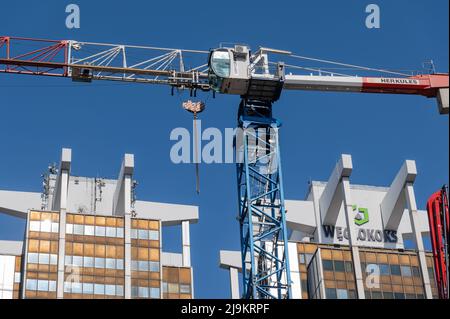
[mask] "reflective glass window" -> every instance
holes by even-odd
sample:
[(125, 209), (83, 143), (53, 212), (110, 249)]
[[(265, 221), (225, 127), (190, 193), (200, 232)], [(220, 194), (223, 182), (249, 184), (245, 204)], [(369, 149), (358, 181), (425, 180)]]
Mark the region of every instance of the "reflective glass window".
[(116, 232), (116, 237), (121, 238), (125, 237), (124, 236), (124, 232), (123, 228), (117, 228), (116, 230), (117, 234)]
[(84, 234), (87, 236), (94, 236), (95, 234), (95, 227), (90, 225), (85, 225), (84, 230)]
[(77, 294), (81, 294), (82, 292), (82, 283), (76, 282), (72, 282), (71, 289), (72, 293)]
[(73, 234), (73, 224), (66, 224), (66, 233), (69, 234)]
[(37, 289), (37, 280), (33, 279), (27, 279), (26, 284), (26, 289), (29, 290), (33, 290), (33, 291)]
[(150, 230), (149, 233), (149, 239), (152, 240), (159, 240), (159, 233), (158, 231)]
[(121, 270), (125, 269), (124, 268), (124, 263), (123, 259), (117, 259), (116, 262), (116, 269)]
[(105, 259), (103, 258), (95, 258), (95, 268), (105, 268)]
[(107, 269), (115, 269), (116, 267), (116, 260), (111, 258), (106, 258), (106, 260), (105, 265)]
[(94, 257), (84, 257), (84, 263), (83, 261), (84, 267), (89, 268), (93, 268), (94, 266)]
[(49, 291), (51, 292), (55, 292), (56, 290), (56, 281), (49, 281)]
[(38, 286), (37, 290), (40, 291), (48, 291), (49, 289), (49, 284), (47, 280), (38, 280)]
[(380, 271), (380, 275), (390, 275), (390, 269), (389, 265), (385, 264), (381, 264), (379, 265)]
[(391, 269), (391, 273), (392, 275), (396, 275), (400, 276), (401, 274), (400, 266), (398, 265), (391, 265), (390, 268)]
[(138, 297), (138, 287), (134, 286), (132, 286), (131, 289), (131, 297), (135, 298)]
[(138, 294), (140, 298), (148, 298), (149, 296), (149, 288), (147, 287), (139, 287), (138, 290)]
[(405, 297), (404, 293), (394, 293), (395, 300), (396, 299), (405, 299)]
[(161, 298), (160, 297), (160, 290), (161, 289), (152, 287), (151, 289), (150, 287), (150, 298), (157, 299)]
[(117, 285), (116, 288), (116, 296), (123, 297), (124, 293), (124, 289), (122, 285)]
[(59, 224), (57, 223), (52, 223), (51, 226), (51, 232), (55, 233), (59, 232)]
[(53, 265), (57, 265), (58, 261), (58, 256), (54, 254), (51, 254), (50, 257), (50, 264)]
[(49, 264), (50, 260), (50, 258), (49, 254), (41, 254), (43, 253), (39, 254), (39, 264)]
[(41, 232), (51, 232), (51, 220), (46, 220), (41, 222)]
[(159, 272), (160, 268), (159, 263), (157, 262), (150, 262), (149, 265), (150, 266), (149, 269), (151, 272)]
[(220, 77), (229, 77), (230, 75), (230, 69), (231, 65), (230, 54), (228, 51), (214, 51), (211, 57), (211, 66), (215, 74)]
[(138, 233), (139, 239), (143, 239), (145, 240), (149, 239), (149, 234), (147, 230), (143, 230), (142, 229), (138, 230)]
[(402, 276), (411, 277), (412, 275), (411, 267), (407, 266), (401, 266), (401, 272)]
[(76, 223), (73, 227), (73, 234), (78, 235), (84, 235), (84, 229), (83, 225), (77, 225)]
[(169, 293), (179, 293), (179, 285), (174, 283), (169, 283), (168, 285), (168, 289)]
[(149, 266), (147, 261), (139, 261), (139, 271), (148, 271), (148, 268)]
[(337, 299), (337, 296), (336, 289), (332, 288), (326, 288), (326, 298), (329, 299)]
[(180, 293), (187, 294), (191, 293), (190, 292), (190, 285), (186, 285), (180, 284)]
[(90, 283), (83, 283), (83, 294), (93, 294), (94, 292), (94, 284)]
[(353, 270), (353, 266), (351, 262), (347, 261), (345, 263), (345, 270), (347, 273), (351, 273)]
[(82, 267), (83, 265), (83, 257), (79, 256), (73, 256), (72, 260), (72, 264), (75, 266)]
[(71, 282), (64, 282), (64, 292), (67, 293), (71, 293)]
[(115, 296), (116, 294), (115, 289), (115, 285), (105, 285), (105, 295), (111, 296)]
[(106, 227), (106, 236), (109, 237), (116, 237), (116, 228), (114, 227)]
[(348, 299), (348, 293), (346, 289), (337, 289), (337, 298), (340, 299)]
[(345, 270), (344, 262), (342, 261), (334, 261), (334, 265), (336, 273), (337, 272), (344, 272)]
[(105, 227), (101, 226), (95, 226), (95, 235), (97, 236), (104, 237), (106, 232)]
[(39, 261), (39, 254), (35, 253), (28, 253), (28, 263), (30, 263), (37, 264)]
[(39, 232), (40, 230), (40, 222), (38, 221), (30, 221), (29, 228), (30, 232), (31, 231)]
[(381, 292), (377, 291), (372, 291), (372, 299), (383, 299)]
[(105, 286), (102, 284), (95, 284), (94, 287), (94, 294), (98, 295), (102, 295), (105, 294)]
[(330, 260), (323, 260), (323, 267), (325, 271), (333, 271), (333, 262)]

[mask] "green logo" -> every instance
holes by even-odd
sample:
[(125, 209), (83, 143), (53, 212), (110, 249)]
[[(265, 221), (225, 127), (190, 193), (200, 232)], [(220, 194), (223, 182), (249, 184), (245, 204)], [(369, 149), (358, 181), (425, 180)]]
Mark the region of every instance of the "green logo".
[(368, 209), (366, 208), (359, 208), (355, 205), (353, 205), (353, 211), (357, 211), (357, 213), (354, 220), (356, 225), (361, 226), (369, 222), (369, 216)]

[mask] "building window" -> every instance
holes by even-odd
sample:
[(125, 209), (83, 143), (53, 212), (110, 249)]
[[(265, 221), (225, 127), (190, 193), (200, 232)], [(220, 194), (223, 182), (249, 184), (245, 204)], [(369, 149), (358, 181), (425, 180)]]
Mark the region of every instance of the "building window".
[(90, 283), (83, 283), (83, 294), (93, 294), (94, 292), (94, 284)]
[(94, 226), (89, 225), (85, 225), (84, 231), (84, 235), (87, 236), (94, 236), (95, 234), (95, 230)]
[(26, 289), (28, 290), (35, 291), (37, 288), (37, 280), (31, 279), (27, 279), (26, 282)]
[(335, 270), (333, 268), (333, 262), (330, 260), (323, 260), (323, 265), (324, 271), (331, 271)]
[(40, 291), (49, 291), (49, 286), (48, 281), (42, 280), (38, 280), (38, 285), (37, 290)]
[(99, 226), (95, 226), (95, 235), (101, 237), (105, 237), (106, 231), (105, 227)]
[(160, 289), (158, 288), (152, 288), (154, 287), (150, 288), (150, 298), (155, 299), (159, 299), (160, 297)]
[(340, 299), (348, 299), (348, 293), (346, 289), (337, 289), (337, 298)]
[(190, 292), (190, 285), (188, 285), (180, 284), (180, 293), (183, 294), (190, 294), (191, 290)]
[(401, 266), (401, 272), (402, 276), (409, 277), (413, 276), (412, 275), (412, 272), (410, 267), (408, 266)]
[(399, 265), (392, 265), (390, 266), (391, 272), (392, 275), (401, 276), (401, 272), (400, 267)]
[(82, 225), (77, 225), (77, 224), (73, 226), (73, 234), (78, 235), (84, 235), (84, 226)]
[(94, 294), (99, 295), (104, 295), (105, 293), (105, 286), (102, 284), (95, 284), (94, 287)]
[(149, 298), (149, 289), (146, 287), (139, 287), (138, 290), (138, 297), (143, 298)]
[(35, 253), (28, 253), (28, 263), (37, 264), (38, 264), (39, 260), (39, 254)]
[(336, 289), (332, 288), (326, 288), (326, 298), (329, 299), (337, 299), (337, 296)]
[(345, 268), (344, 263), (345, 262), (336, 260), (334, 262), (335, 271), (338, 272), (345, 272)]

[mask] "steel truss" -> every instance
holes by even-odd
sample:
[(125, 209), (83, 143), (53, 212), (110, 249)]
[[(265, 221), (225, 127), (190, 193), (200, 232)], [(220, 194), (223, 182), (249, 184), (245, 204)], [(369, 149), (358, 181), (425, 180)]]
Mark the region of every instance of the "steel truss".
[(210, 89), (207, 79), (208, 65), (204, 63), (210, 51), (173, 49), (168, 48), (83, 42), (68, 40), (61, 41), (0, 36), (0, 72), (65, 77), (70, 77), (75, 81), (89, 82), (93, 80), (102, 80), (169, 85), (176, 88), (208, 91)]
[(278, 135), (279, 124), (271, 115), (272, 102), (250, 101), (243, 99), (240, 106), (239, 127), (241, 131), (236, 134), (235, 146), (237, 162), (238, 195), (239, 203), (239, 215), (241, 242), (241, 252), (243, 268), (243, 299), (289, 299), (291, 296), (287, 230), (285, 218), (285, 209)]

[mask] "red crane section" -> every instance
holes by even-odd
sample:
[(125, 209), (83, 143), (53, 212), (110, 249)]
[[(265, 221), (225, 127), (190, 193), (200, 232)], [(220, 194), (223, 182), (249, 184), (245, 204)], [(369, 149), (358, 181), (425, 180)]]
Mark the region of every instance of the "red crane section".
[(433, 254), (435, 275), (440, 299), (449, 299), (449, 256), (448, 252), (449, 240), (449, 217), (448, 194), (448, 190), (445, 185), (441, 190), (432, 195), (428, 201), (427, 207), (429, 222), (431, 243)]

